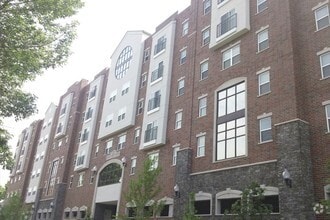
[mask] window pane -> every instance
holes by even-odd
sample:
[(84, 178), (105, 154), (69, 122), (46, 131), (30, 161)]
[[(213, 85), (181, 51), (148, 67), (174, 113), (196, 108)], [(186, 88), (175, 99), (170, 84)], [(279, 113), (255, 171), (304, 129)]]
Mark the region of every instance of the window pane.
[(223, 101), (219, 101), (218, 112), (218, 116), (221, 116), (226, 115), (226, 100), (221, 100)]
[(227, 137), (228, 139), (231, 138), (235, 137), (235, 129), (233, 129), (228, 131), (227, 132)]
[(238, 111), (244, 109), (245, 109), (245, 92), (241, 92), (243, 93), (239, 93), (237, 96), (237, 107), (236, 111)]
[(244, 118), (240, 118), (236, 120), (237, 127), (244, 126), (245, 124), (245, 118), (243, 117)]
[(227, 147), (227, 155), (226, 153), (227, 158), (235, 157), (235, 139), (229, 139), (229, 141), (228, 139), (226, 143)]
[(265, 130), (267, 131), (262, 131), (261, 134), (261, 142), (266, 142), (264, 141), (272, 140), (272, 137), (271, 130)]
[(271, 126), (271, 118), (269, 117), (265, 118), (264, 118), (260, 120), (260, 129), (262, 130), (269, 129)]
[(227, 122), (227, 130), (229, 130), (235, 128), (235, 121), (231, 121)]
[(206, 214), (210, 214), (210, 200), (203, 200), (201, 201), (195, 201), (194, 206), (195, 206), (196, 214), (199, 215)]
[(259, 95), (267, 93), (270, 91), (270, 84), (268, 83), (266, 84), (264, 84), (260, 86), (260, 90)]
[(220, 132), (222, 133), (218, 133), (218, 135), (217, 139), (221, 141), (225, 139), (226, 135), (225, 137), (225, 132)]
[(221, 141), (217, 143), (217, 159), (220, 160), (225, 159), (225, 141)]
[(226, 131), (225, 130), (225, 123), (221, 124), (219, 124), (218, 127), (218, 132)]
[(245, 150), (246, 148), (246, 137), (244, 136), (240, 136), (242, 137), (238, 137), (236, 141), (237, 152), (237, 156), (242, 156), (246, 154)]
[(245, 135), (245, 126), (243, 127), (237, 128), (237, 133), (236, 131), (237, 135), (236, 133), (237, 136)]
[(235, 96), (230, 97), (228, 98), (227, 107), (227, 114), (229, 114), (235, 112), (235, 106), (236, 108), (235, 103), (236, 99), (235, 101)]
[(325, 6), (317, 10), (316, 11), (316, 17), (318, 20), (328, 15), (328, 8), (329, 7)]

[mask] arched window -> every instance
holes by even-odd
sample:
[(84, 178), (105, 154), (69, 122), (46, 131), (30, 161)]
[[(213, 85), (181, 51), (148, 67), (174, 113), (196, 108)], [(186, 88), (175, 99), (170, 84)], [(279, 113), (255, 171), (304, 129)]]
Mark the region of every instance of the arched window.
[(120, 165), (115, 163), (111, 163), (103, 169), (100, 173), (98, 183), (98, 187), (112, 184), (119, 183), (122, 175), (122, 169)]

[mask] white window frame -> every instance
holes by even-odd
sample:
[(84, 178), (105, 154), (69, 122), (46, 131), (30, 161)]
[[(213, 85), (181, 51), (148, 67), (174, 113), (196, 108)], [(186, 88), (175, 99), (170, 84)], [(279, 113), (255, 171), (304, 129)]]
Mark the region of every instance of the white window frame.
[(113, 139), (111, 139), (106, 142), (105, 150), (105, 154), (108, 155), (112, 152), (113, 144)]
[[(224, 70), (230, 68), (230, 67), (239, 63), (240, 63), (240, 44), (237, 44), (233, 46), (232, 47), (227, 49), (222, 52), (222, 69)], [(233, 62), (235, 57), (236, 57), (239, 56), (239, 58), (235, 63)], [(229, 62), (229, 66), (225, 67), (225, 64), (228, 60)], [(237, 50), (238, 48), (238, 52)]]
[(208, 27), (203, 30), (202, 31), (202, 46), (208, 45), (210, 42), (210, 27)]
[(140, 99), (137, 104), (137, 115), (139, 115), (143, 113), (144, 101), (144, 99)]
[(83, 186), (83, 184), (85, 172), (81, 172), (83, 173), (79, 173), (79, 175), (77, 187), (79, 187)]
[(204, 79), (208, 78), (208, 74), (209, 66), (208, 68), (209, 64), (208, 59), (206, 60), (201, 62), (200, 65), (200, 80), (204, 80)]
[(175, 114), (175, 129), (179, 129), (182, 128), (182, 124), (183, 112), (181, 109), (179, 112), (178, 110)]
[(107, 116), (106, 119), (105, 123), (105, 127), (108, 127), (112, 125), (113, 119), (113, 114), (111, 114)]
[(117, 90), (113, 90), (115, 91), (112, 91), (109, 99), (109, 103), (111, 103), (115, 101), (116, 99), (117, 94)]
[(138, 144), (140, 140), (141, 130), (141, 128), (136, 128), (134, 131), (133, 145), (134, 144)]
[(119, 136), (118, 139), (117, 150), (120, 150), (124, 148), (126, 146), (124, 146), (126, 142), (126, 134), (123, 134)]
[[(320, 54), (320, 63), (321, 71), (322, 79), (329, 78), (330, 76), (329, 74), (329, 76), (325, 76), (324, 73), (324, 68), (326, 67), (330, 67), (330, 51), (327, 52), (322, 54)], [(323, 60), (325, 57), (329, 59), (329, 63), (323, 63)]]
[(137, 157), (132, 157), (131, 160), (131, 162), (130, 175), (134, 175), (136, 170), (136, 167)]
[(196, 155), (197, 157), (201, 157), (205, 156), (205, 148), (206, 134), (201, 134), (203, 135), (198, 135), (197, 138), (197, 148)]
[(187, 48), (182, 48), (184, 49), (180, 50), (180, 65), (184, 64), (186, 62), (187, 58)]
[[(317, 31), (320, 30), (325, 29), (323, 28), (329, 27), (330, 23), (329, 9), (328, 5), (323, 5), (319, 7), (314, 10), (315, 21), (316, 25), (316, 29)], [(328, 18), (327, 21), (328, 19), (328, 24), (326, 26), (320, 27), (319, 26), (318, 21), (323, 20), (321, 19), (325, 19)], [(322, 10), (323, 9), (327, 11), (327, 14), (322, 17), (318, 18), (318, 12)]]
[(178, 80), (178, 83), (177, 96), (180, 96), (184, 94), (185, 82), (184, 78), (182, 78)]
[(330, 100), (329, 103), (325, 105), (325, 112), (327, 124), (327, 132), (330, 133)]
[(157, 169), (159, 162), (159, 152), (152, 152), (154, 153), (150, 153), (148, 156), (148, 157), (152, 162), (151, 166), (151, 170)]
[(182, 36), (184, 36), (188, 34), (189, 30), (189, 20), (188, 19), (186, 20), (182, 23)]
[[(259, 13), (267, 9), (268, 8), (267, 5), (267, 3), (268, 5), (267, 0), (257, 0), (257, 13)], [(260, 10), (260, 6), (263, 4), (266, 4), (266, 6), (261, 8)]]
[(177, 163), (177, 156), (178, 152), (180, 149), (180, 145), (174, 145), (173, 148), (172, 160), (172, 164), (174, 167)]
[(204, 0), (203, 3), (203, 14), (206, 15), (206, 14), (210, 13), (211, 9), (211, 0)]
[[(268, 114), (263, 115), (259, 117), (258, 116), (259, 124), (259, 143), (264, 143), (271, 142), (273, 140), (273, 136), (271, 133), (271, 139), (263, 140), (262, 137), (262, 133), (264, 132), (268, 132), (269, 130), (272, 134), (272, 116), (271, 118), (272, 114), (270, 113)], [(263, 122), (269, 123), (269, 126), (265, 127), (264, 128)], [(271, 120), (268, 122), (264, 120), (266, 120)]]
[[(261, 52), (269, 48), (269, 32), (268, 28), (267, 28), (257, 33), (257, 38), (258, 52)], [(267, 44), (265, 48), (261, 48), (261, 45), (266, 42)]]
[[(270, 85), (270, 74), (269, 70), (262, 72), (258, 74), (258, 92), (259, 96), (267, 94), (271, 92)], [(266, 90), (268, 91), (262, 92), (262, 87), (265, 86), (266, 86), (269, 85), (268, 88), (270, 89)], [(266, 78), (264, 81), (263, 77), (266, 76)]]
[(144, 88), (142, 87), (146, 86), (147, 82), (147, 73), (143, 73), (141, 76), (140, 83), (140, 88)]
[(198, 117), (202, 117), (207, 115), (207, 96), (202, 96), (204, 97), (199, 97), (198, 100)]

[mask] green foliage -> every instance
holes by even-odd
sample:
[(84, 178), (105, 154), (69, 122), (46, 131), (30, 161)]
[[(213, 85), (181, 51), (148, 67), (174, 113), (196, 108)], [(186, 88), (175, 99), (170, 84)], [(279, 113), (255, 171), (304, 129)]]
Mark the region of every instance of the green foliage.
[[(252, 184), (243, 190), (241, 199), (236, 201), (233, 205), (232, 204), (231, 210), (226, 210), (225, 214), (232, 214), (236, 215), (236, 219), (240, 219), (244, 220), (249, 219), (261, 219), (266, 215), (270, 214), (271, 212), (272, 207), (271, 206), (264, 203), (264, 189), (260, 187), (261, 186), (257, 183), (253, 182)], [(235, 217), (233, 215), (231, 219)]]
[(22, 201), (20, 197), (16, 195), (14, 195), (14, 196), (8, 199), (4, 205), (0, 210), (0, 219), (13, 220), (21, 220), (28, 219), (27, 217), (31, 215), (31, 214), (28, 208)]
[[(153, 168), (154, 161), (147, 159), (144, 163), (143, 168), (138, 175), (136, 179), (131, 180), (129, 184), (129, 188), (127, 193), (125, 193), (125, 198), (127, 202), (134, 206), (134, 220), (142, 220), (152, 216), (155, 217), (162, 209), (164, 204), (156, 202), (150, 203), (152, 201), (157, 197), (161, 189), (157, 181), (158, 176), (161, 172), (161, 167)], [(119, 219), (127, 219), (127, 216), (121, 217)], [(148, 205), (148, 209), (144, 208)]]
[(196, 212), (194, 204), (195, 200), (195, 195), (194, 193), (190, 193), (189, 195), (189, 199), (187, 204), (186, 205), (185, 209), (184, 218), (182, 219), (187, 220), (197, 220), (201, 219), (199, 217), (195, 215)]
[(7, 186), (4, 187), (0, 185), (0, 201), (4, 199), (5, 199), (6, 194), (6, 190)]
[[(45, 70), (50, 68), (54, 68), (64, 64), (67, 60), (70, 53), (70, 46), (76, 36), (76, 30), (77, 22), (71, 19), (84, 4), (80, 0), (1, 0), (0, 3), (0, 101), (0, 128), (3, 126), (1, 124), (2, 118), (13, 117), (18, 120), (28, 117), (37, 111), (35, 102), (37, 98), (32, 94), (24, 92), (21, 88), (25, 82), (33, 80)], [(4, 129), (0, 129), (0, 133), (0, 165), (8, 169), (8, 158), (10, 153), (7, 147), (8, 136), (4, 133)]]
[(9, 133), (5, 130), (1, 128), (1, 126), (2, 124), (0, 120), (0, 165), (2, 168), (3, 169), (11, 169), (14, 163), (11, 151), (10, 152), (10, 147), (8, 144), (8, 142), (11, 137)]

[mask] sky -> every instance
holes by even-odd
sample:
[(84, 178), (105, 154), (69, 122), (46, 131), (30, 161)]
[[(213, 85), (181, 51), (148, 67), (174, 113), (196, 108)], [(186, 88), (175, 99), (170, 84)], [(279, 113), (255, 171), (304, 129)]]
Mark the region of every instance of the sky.
[[(110, 66), (110, 57), (126, 32), (130, 30), (144, 30), (151, 34), (155, 33), (155, 28), (176, 11), (180, 12), (190, 5), (190, 0), (122, 0), (118, 1), (110, 0), (85, 0), (85, 6), (81, 9), (76, 17), (80, 24), (77, 30), (78, 37), (71, 46), (72, 54), (69, 58), (67, 64), (54, 70), (46, 70), (43, 75), (37, 77), (35, 81), (24, 84), (24, 90), (35, 94), (38, 98), (37, 103), (38, 113), (22, 121), (16, 122), (12, 119), (6, 119), (4, 126), (13, 136), (10, 142), (13, 152), (15, 147), (20, 133), (34, 121), (43, 118), (45, 113), (51, 102), (57, 105), (59, 101), (60, 96), (63, 95), (72, 84), (82, 79), (86, 79), (92, 81), (95, 75), (105, 68)], [(5, 185), (9, 178), (9, 171), (0, 170), (0, 185)]]

